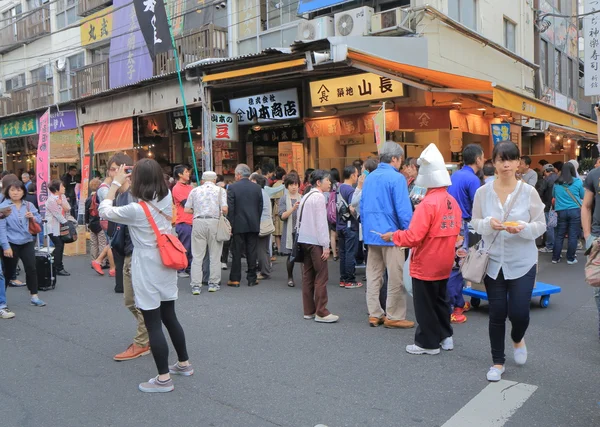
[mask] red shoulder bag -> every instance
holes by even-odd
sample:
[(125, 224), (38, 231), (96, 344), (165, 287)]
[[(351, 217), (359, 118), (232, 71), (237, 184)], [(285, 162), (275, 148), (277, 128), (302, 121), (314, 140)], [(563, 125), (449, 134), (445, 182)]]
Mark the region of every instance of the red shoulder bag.
[(142, 207), (149, 222), (157, 238), (159, 252), (164, 266), (172, 269), (181, 270), (187, 268), (188, 264), (188, 261), (185, 248), (178, 238), (171, 234), (161, 234), (145, 202), (139, 202), (140, 206)]

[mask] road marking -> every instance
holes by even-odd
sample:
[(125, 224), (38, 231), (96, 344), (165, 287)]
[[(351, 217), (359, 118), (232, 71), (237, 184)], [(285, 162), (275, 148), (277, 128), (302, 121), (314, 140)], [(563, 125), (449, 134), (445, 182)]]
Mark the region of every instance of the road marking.
[(528, 399), (537, 389), (537, 386), (510, 381), (502, 380), (498, 382), (491, 383), (485, 388), (462, 408), (449, 420), (441, 427), (462, 427), (470, 425), (481, 427), (502, 427), (509, 419)]

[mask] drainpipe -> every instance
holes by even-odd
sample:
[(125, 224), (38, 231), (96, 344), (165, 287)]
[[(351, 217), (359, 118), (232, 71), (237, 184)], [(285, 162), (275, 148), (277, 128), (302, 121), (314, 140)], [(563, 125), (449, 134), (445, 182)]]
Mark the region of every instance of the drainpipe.
[[(541, 34), (537, 25), (535, 24), (536, 20), (535, 12), (540, 9), (540, 0), (533, 0), (534, 8), (534, 14), (533, 18), (534, 22), (534, 62), (537, 64), (541, 64), (541, 57), (540, 46), (542, 41), (541, 38)], [(542, 71), (540, 67), (535, 73), (534, 83), (535, 93), (535, 97), (540, 100), (542, 96), (542, 84), (541, 80), (542, 76)]]

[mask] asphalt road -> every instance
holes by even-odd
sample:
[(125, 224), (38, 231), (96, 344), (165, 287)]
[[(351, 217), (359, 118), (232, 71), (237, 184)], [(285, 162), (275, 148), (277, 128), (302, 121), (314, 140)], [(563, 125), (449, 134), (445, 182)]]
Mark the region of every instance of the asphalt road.
[[(191, 296), (188, 279), (180, 279), (180, 297), (176, 310), (186, 332), (190, 357), (196, 372), (192, 378), (176, 377), (174, 393), (150, 395), (137, 391), (137, 384), (157, 374), (151, 356), (117, 364), (111, 358), (131, 343), (135, 324), (110, 278), (95, 275), (85, 257), (66, 258), (65, 264), (73, 276), (60, 279), (56, 290), (40, 294), (49, 306), (40, 309), (29, 305), (26, 289), (8, 288), (9, 306), (17, 313), (14, 320), (0, 320), (0, 425), (5, 426), (202, 426), (329, 426), (451, 426), (453, 415), (460, 422), (466, 412), (475, 418), (463, 426), (600, 426), (600, 347), (597, 312), (591, 289), (583, 282), (583, 265), (550, 264), (548, 255), (542, 255), (538, 280), (562, 286), (562, 293), (552, 297), (549, 308), (539, 308), (537, 298), (532, 304), (532, 321), (526, 337), (529, 353), (527, 366), (515, 367), (510, 354), (503, 379), (523, 384), (530, 393), (503, 419), (490, 420), (492, 409), (506, 404), (504, 395), (490, 395), (485, 375), (491, 363), (487, 333), (487, 305), (468, 314), (468, 323), (455, 326), (455, 350), (435, 356), (412, 356), (403, 350), (412, 341), (414, 330), (393, 330), (368, 327), (364, 289), (347, 290), (337, 287), (337, 263), (330, 262), (329, 309), (341, 317), (339, 324), (320, 324), (302, 319), (300, 287), (286, 287), (283, 258), (277, 261), (273, 278), (252, 289), (245, 286)], [(296, 266), (296, 281), (300, 283), (300, 269)], [(414, 319), (411, 299), (409, 317)]]

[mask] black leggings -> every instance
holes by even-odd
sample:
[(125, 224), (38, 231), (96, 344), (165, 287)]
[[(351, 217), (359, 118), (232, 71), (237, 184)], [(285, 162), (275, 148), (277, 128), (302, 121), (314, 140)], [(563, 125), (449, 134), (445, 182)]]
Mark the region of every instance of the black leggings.
[(168, 344), (162, 329), (162, 324), (165, 325), (177, 354), (179, 362), (186, 362), (188, 358), (184, 331), (177, 318), (175, 311), (175, 301), (163, 301), (158, 309), (150, 310), (141, 310), (149, 336), (149, 342), (159, 375), (169, 374), (168, 354), (169, 352)]
[(4, 261), (6, 265), (6, 277), (11, 278), (15, 275), (19, 259), (22, 260), (26, 276), (26, 283), (31, 295), (34, 295), (38, 293), (38, 280), (36, 268), (35, 244), (33, 241), (21, 245), (10, 243), (10, 246), (13, 252), (13, 257), (11, 258), (5, 256)]
[(293, 274), (294, 262), (291, 262), (291, 254), (289, 254), (287, 259), (286, 264), (288, 276), (288, 280), (292, 280), (293, 278)]

